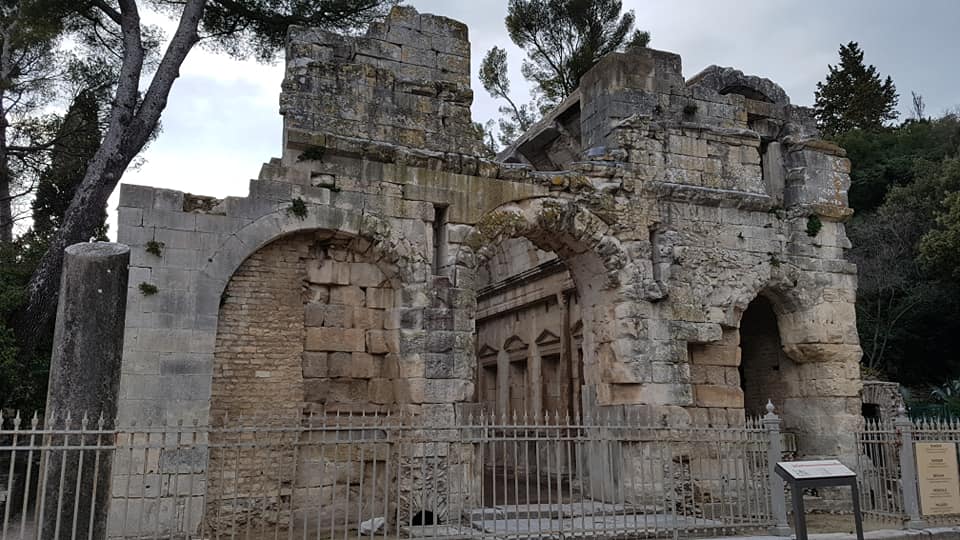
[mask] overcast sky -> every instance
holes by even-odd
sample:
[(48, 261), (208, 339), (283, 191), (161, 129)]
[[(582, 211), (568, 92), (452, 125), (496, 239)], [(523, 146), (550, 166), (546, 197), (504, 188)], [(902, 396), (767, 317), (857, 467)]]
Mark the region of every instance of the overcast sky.
[[(784, 87), (794, 104), (811, 105), (816, 83), (824, 78), (828, 64), (836, 64), (839, 44), (857, 40), (865, 51), (865, 62), (876, 65), (882, 75), (891, 75), (900, 93), (901, 116), (908, 116), (911, 90), (924, 95), (928, 114), (939, 114), (960, 105), (960, 0), (807, 0), (803, 3), (784, 0), (624, 0), (624, 8), (636, 12), (638, 27), (652, 32), (651, 47), (681, 54), (684, 74), (688, 78), (709, 65), (733, 66), (747, 73), (770, 78)], [(257, 177), (260, 165), (281, 152), (281, 119), (277, 111), (283, 62), (272, 66), (232, 60), (200, 49), (188, 55), (163, 117), (163, 132), (145, 153), (145, 164), (124, 176), (122, 182), (158, 186), (212, 196), (247, 195), (249, 179)], [(528, 101), (529, 89), (519, 73), (523, 54), (508, 40), (503, 23), (508, 0), (408, 0), (422, 13), (435, 13), (461, 20), (470, 26), (475, 96), (473, 118), (482, 122), (496, 117), (497, 103), (486, 94), (475, 77), (484, 52), (496, 44), (508, 50), (515, 100)], [(169, 25), (165, 19), (152, 15), (147, 21)], [(115, 215), (117, 193), (110, 201), (111, 218)], [(111, 237), (115, 235), (115, 219), (111, 219)]]

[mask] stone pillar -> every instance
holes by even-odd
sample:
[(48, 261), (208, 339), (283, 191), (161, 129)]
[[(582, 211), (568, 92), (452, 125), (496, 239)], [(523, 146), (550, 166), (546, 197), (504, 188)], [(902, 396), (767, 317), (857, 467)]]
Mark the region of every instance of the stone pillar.
[(786, 504), (783, 481), (775, 471), (777, 463), (782, 457), (781, 422), (780, 417), (775, 414), (775, 408), (771, 400), (766, 407), (767, 413), (763, 418), (763, 424), (769, 436), (769, 444), (767, 457), (768, 465), (768, 477), (771, 502), (771, 516), (774, 520), (774, 524), (769, 533), (775, 536), (790, 536), (791, 530), (787, 521)]
[(523, 412), (524, 416), (530, 414), (534, 420), (542, 417), (543, 404), (542, 359), (536, 339), (537, 326), (533, 326), (533, 330), (528, 351), (528, 369), (530, 385), (529, 386), (529, 404), (526, 411)]
[(904, 510), (908, 518), (906, 528), (916, 530), (926, 528), (926, 523), (921, 519), (915, 451), (912, 421), (907, 417), (905, 409), (901, 409), (894, 421), (894, 426), (900, 434), (900, 456), (901, 482)]
[[(69, 429), (79, 429), (84, 413), (88, 416), (87, 430), (96, 430), (100, 414), (111, 428), (117, 413), (128, 279), (129, 248), (121, 244), (96, 242), (71, 245), (65, 250), (46, 405), (47, 414), (59, 429), (69, 411), (72, 418)], [(68, 539), (74, 537), (87, 537), (88, 530), (92, 530), (92, 538), (105, 538), (112, 463), (111, 454), (85, 450), (53, 451), (44, 456), (45, 494), (38, 537), (44, 539)], [(72, 435), (65, 441), (62, 436), (49, 437), (49, 445), (97, 445), (97, 435)]]
[(498, 352), (497, 359), (497, 415), (505, 419), (509, 415), (510, 403), (510, 364), (509, 353), (502, 349)]

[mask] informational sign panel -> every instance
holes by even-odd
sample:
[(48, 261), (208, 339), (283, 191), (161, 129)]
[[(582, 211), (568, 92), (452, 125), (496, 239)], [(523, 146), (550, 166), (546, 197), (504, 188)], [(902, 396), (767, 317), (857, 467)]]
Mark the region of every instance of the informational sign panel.
[(919, 442), (915, 444), (921, 510), (921, 514), (929, 516), (951, 514), (960, 514), (960, 474), (958, 474), (958, 467), (956, 443), (923, 443)]
[(815, 461), (778, 462), (778, 466), (792, 478), (796, 480), (823, 479), (848, 477), (855, 476), (855, 473), (840, 462), (836, 460), (819, 460)]

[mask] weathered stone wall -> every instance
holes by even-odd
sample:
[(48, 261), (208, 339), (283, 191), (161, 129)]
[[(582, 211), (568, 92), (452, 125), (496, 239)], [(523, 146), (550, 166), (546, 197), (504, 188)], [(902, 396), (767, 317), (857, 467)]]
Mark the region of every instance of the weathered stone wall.
[(343, 136), (442, 152), (477, 153), (480, 144), (471, 124), (470, 51), (467, 25), (444, 17), (418, 13), (412, 8), (397, 8), (384, 23), (372, 25), (363, 37), (348, 37), (318, 30), (295, 27), (290, 30), (287, 51), (287, 71), (281, 103), (286, 129), (309, 133), (328, 132)]
[(304, 379), (301, 368), (304, 351), (304, 307), (302, 299), (306, 270), (301, 260), (306, 257), (309, 244), (303, 241), (302, 234), (281, 239), (260, 249), (244, 262), (233, 276), (222, 297), (214, 354), (210, 409), (211, 418), (219, 425), (224, 418), (297, 416), (304, 400)]

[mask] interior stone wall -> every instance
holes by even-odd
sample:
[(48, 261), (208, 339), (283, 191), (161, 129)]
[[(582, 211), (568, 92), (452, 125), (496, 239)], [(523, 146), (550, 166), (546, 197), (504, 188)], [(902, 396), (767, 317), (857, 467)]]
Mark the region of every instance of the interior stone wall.
[(244, 262), (232, 278), (221, 298), (214, 353), (210, 413), (215, 422), (222, 423), (224, 419), (255, 416), (292, 418), (299, 415), (304, 399), (302, 364), (305, 336), (303, 290), (307, 275), (304, 263), (310, 247), (310, 235), (297, 235), (278, 240), (259, 250)]
[[(765, 414), (768, 401), (772, 402), (777, 410), (783, 410), (785, 398), (789, 395), (788, 381), (796, 377), (796, 366), (783, 351), (775, 314), (768, 300), (761, 296), (752, 302), (741, 319), (740, 334), (741, 360), (739, 373), (743, 379), (737, 383), (744, 393), (744, 408), (747, 415), (759, 418)], [(796, 423), (791, 419), (786, 419), (788, 429)]]
[(573, 336), (577, 328), (582, 327), (579, 302), (573, 278), (556, 254), (540, 250), (524, 237), (505, 241), (481, 269), (476, 328), (478, 356), (478, 401), (484, 404), (487, 411), (501, 415), (542, 419), (546, 414), (550, 418), (581, 415), (580, 395), (583, 382), (581, 336)]

